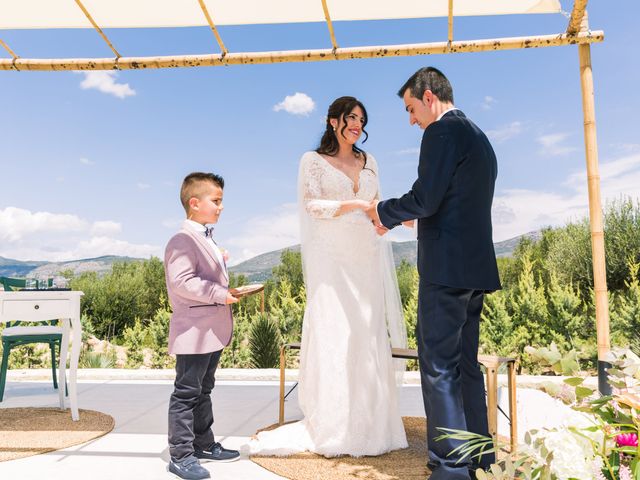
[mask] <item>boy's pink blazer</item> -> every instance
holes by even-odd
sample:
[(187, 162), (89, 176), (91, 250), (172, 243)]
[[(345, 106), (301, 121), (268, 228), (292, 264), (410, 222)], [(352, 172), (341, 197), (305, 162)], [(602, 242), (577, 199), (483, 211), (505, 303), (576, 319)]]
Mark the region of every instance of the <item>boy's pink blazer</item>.
[(233, 329), (231, 307), (225, 303), (228, 290), (228, 277), (225, 266), (219, 264), (205, 237), (190, 229), (187, 225), (183, 225), (182, 229), (169, 240), (165, 252), (165, 276), (169, 299), (173, 312), (170, 323), (169, 334), (169, 354), (199, 354), (217, 351), (229, 344)]

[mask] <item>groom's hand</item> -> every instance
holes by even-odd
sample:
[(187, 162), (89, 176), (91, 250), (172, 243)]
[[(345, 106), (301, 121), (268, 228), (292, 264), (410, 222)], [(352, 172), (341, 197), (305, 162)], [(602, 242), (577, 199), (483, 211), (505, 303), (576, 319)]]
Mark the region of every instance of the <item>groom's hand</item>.
[(368, 207), (364, 209), (365, 213), (367, 214), (372, 221), (372, 222), (376, 227), (380, 225), (381, 227), (381, 224), (379, 216), (377, 212), (377, 206), (378, 202), (379, 201), (375, 200), (371, 202), (370, 203)]
[(384, 235), (390, 230), (388, 229), (382, 225), (376, 225), (375, 227), (377, 235), (382, 236)]
[(381, 222), (377, 211), (377, 207), (378, 201), (374, 200), (370, 204), (364, 211), (370, 218), (375, 228), (378, 235), (383, 235), (389, 231)]

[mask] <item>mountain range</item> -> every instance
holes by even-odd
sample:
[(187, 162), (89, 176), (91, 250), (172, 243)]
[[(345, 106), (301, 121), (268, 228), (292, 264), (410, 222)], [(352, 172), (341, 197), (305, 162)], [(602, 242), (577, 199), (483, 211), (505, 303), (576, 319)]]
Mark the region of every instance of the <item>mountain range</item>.
[[(234, 266), (230, 267), (230, 271), (237, 275), (245, 275), (250, 282), (260, 282), (268, 279), (271, 275), (273, 268), (279, 264), (282, 252), (286, 250), (298, 252), (300, 249), (300, 245), (293, 246), (259, 255)], [(404, 260), (413, 265), (417, 263), (417, 241), (407, 241), (405, 242), (392, 242), (392, 246), (395, 265), (397, 266)], [(510, 257), (521, 239), (526, 238), (537, 240), (541, 237), (541, 231), (534, 231), (507, 240), (495, 243), (494, 247), (497, 257)]]
[[(44, 275), (51, 277), (65, 270), (71, 270), (75, 275), (88, 271), (94, 271), (101, 275), (110, 271), (114, 262), (135, 261), (141, 259), (121, 256), (102, 256), (100, 257), (63, 262), (29, 261), (22, 261), (0, 257), (0, 276), (13, 277), (24, 277), (28, 275), (38, 276)], [(282, 252), (285, 250), (300, 251), (299, 244), (289, 247), (262, 254), (231, 267), (229, 270), (236, 275), (245, 275), (250, 282), (259, 282), (268, 279), (271, 275), (273, 268), (279, 264)], [(415, 265), (417, 254), (417, 241), (408, 241), (406, 242), (393, 242), (392, 246), (396, 267), (403, 260)], [(510, 256), (522, 238), (537, 240), (541, 237), (541, 231), (536, 231), (493, 244), (498, 257)]]
[(100, 257), (63, 262), (29, 261), (21, 261), (0, 257), (0, 276), (11, 277), (24, 277), (31, 275), (36, 277), (41, 276), (53, 277), (63, 271), (70, 270), (76, 275), (88, 271), (94, 271), (100, 274), (110, 272), (114, 262), (138, 261), (142, 259), (123, 256), (102, 256)]

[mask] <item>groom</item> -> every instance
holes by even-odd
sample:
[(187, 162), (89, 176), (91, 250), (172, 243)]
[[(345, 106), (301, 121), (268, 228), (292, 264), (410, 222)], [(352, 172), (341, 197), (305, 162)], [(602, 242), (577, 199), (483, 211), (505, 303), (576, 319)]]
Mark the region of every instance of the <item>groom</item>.
[(417, 124), (424, 130), (419, 157), (418, 176), (410, 191), (401, 197), (373, 203), (367, 212), (381, 234), (407, 220), (418, 218), (418, 270), (420, 276), (418, 318), (416, 332), (424, 402), (427, 419), (427, 435), (431, 480), (468, 480), (477, 467), (486, 468), (495, 461), (494, 454), (485, 454), (479, 459), (464, 458), (454, 450), (461, 443), (450, 439), (436, 440), (443, 433), (442, 428), (465, 430), (489, 436), (483, 377), (477, 359), (479, 336), (479, 324), (484, 294), (501, 288), (492, 240), (491, 208), (497, 171), (496, 156), (485, 134), (459, 110), (454, 107), (452, 87), (446, 77), (437, 69), (429, 67), (418, 70), (397, 93), (404, 101), (411, 125)]

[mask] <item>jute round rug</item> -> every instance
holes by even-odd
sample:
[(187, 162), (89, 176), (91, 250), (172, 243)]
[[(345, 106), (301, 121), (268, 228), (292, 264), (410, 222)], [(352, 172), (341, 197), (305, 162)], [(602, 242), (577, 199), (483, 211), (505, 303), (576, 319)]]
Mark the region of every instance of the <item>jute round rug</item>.
[(426, 464), (427, 455), (426, 442), (426, 421), (424, 417), (403, 417), (405, 429), (409, 446), (405, 449), (392, 452), (376, 457), (362, 457), (358, 458), (348, 457), (326, 458), (322, 456), (310, 453), (305, 453), (284, 457), (270, 457), (252, 456), (251, 460), (266, 469), (276, 474), (291, 480), (421, 480), (427, 479), (428, 471)]
[(72, 421), (70, 410), (62, 411), (56, 408), (0, 408), (0, 462), (21, 458), (74, 446), (102, 436), (110, 432), (115, 426), (115, 420), (110, 416), (100, 412), (89, 410), (79, 410), (80, 420), (76, 422)]

